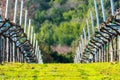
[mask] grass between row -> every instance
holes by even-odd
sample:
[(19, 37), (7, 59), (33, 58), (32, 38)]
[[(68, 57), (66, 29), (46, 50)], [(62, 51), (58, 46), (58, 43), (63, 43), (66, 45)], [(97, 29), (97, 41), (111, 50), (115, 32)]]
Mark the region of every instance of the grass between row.
[(7, 63), (0, 65), (0, 80), (120, 80), (120, 63), (98, 63), (82, 64), (58, 64), (60, 63), (56, 64), (35, 64), (19, 63)]

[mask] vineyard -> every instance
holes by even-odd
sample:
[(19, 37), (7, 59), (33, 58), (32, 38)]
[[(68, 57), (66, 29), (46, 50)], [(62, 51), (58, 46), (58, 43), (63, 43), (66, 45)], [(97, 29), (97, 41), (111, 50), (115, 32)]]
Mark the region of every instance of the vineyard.
[(25, 64), (19, 63), (6, 63), (2, 65), (0, 65), (0, 80), (118, 80), (120, 79), (119, 74), (120, 76), (120, 64), (118, 63), (100, 63), (84, 64), (41, 64), (43, 65), (35, 64), (31, 64), (23, 63)]
[(0, 80), (120, 80), (120, 0), (0, 0)]

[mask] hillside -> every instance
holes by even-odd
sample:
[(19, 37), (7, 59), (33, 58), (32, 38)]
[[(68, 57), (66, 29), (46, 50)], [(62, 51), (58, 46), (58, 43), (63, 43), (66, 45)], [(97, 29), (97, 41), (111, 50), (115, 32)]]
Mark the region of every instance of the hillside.
[(5, 63), (7, 64), (0, 65), (0, 80), (19, 80), (17, 79), (22, 80), (118, 80), (120, 79), (119, 74), (120, 76), (120, 65), (118, 62), (117, 64), (113, 63), (99, 63), (83, 64), (45, 64), (41, 65), (37, 64), (29, 64), (13, 63)]
[[(37, 37), (39, 40), (39, 44), (43, 53), (44, 53), (43, 56), (47, 56), (46, 55), (49, 57), (43, 58), (45, 61), (46, 62), (47, 60), (45, 59), (49, 58), (52, 62), (52, 58), (55, 58), (50, 55), (52, 52), (53, 54), (55, 50), (58, 53), (64, 52), (64, 54), (73, 52), (72, 53), (72, 56), (75, 52), (76, 48), (79, 44), (78, 43), (80, 39), (80, 35), (83, 34), (83, 29), (84, 27), (87, 32), (86, 23), (86, 18), (88, 18), (88, 21), (91, 28), (90, 14), (90, 11), (92, 11), (94, 16), (93, 15), (94, 21), (94, 25), (96, 28), (96, 19), (94, 7), (94, 0), (44, 0), (46, 1), (39, 0), (33, 1), (35, 0), (30, 0), (28, 5), (29, 7), (35, 3), (37, 5), (34, 5), (35, 13), (34, 11), (35, 15), (33, 17), (35, 22), (34, 22), (36, 26), (35, 29), (37, 33)], [(106, 18), (111, 15), (111, 9), (110, 0), (104, 0), (105, 10)], [(100, 23), (103, 22), (102, 15), (101, 4), (100, 0), (96, 0), (97, 2), (98, 8), (99, 12), (98, 10), (99, 15)], [(115, 9), (119, 8), (120, 6), (120, 1), (114, 0), (115, 2)], [(71, 48), (72, 49), (66, 49), (68, 48), (64, 49), (67, 50), (65, 53), (63, 49), (65, 45), (66, 46), (67, 46)], [(60, 46), (59, 51), (58, 48), (56, 46)], [(51, 46), (53, 46), (52, 50), (51, 47)], [(89, 29), (91, 30), (93, 29)], [(51, 60), (50, 58), (51, 56)], [(91, 32), (92, 34), (92, 31)]]
[[(35, 28), (34, 28), (37, 33), (37, 36), (39, 43), (41, 49), (44, 57), (43, 58), (44, 62), (47, 63), (50, 61), (51, 62), (58, 62), (57, 58), (53, 57), (51, 54), (56, 54), (58, 53), (62, 55), (60, 56), (64, 56), (64, 55), (61, 54), (65, 54), (65, 57), (62, 58), (66, 58), (64, 60), (68, 59), (67, 57), (72, 55), (74, 58), (73, 53), (74, 55), (75, 46), (76, 44), (75, 43), (78, 39), (80, 35), (80, 21), (81, 23), (84, 17), (84, 14), (88, 13), (85, 11), (88, 10), (87, 6), (85, 5), (89, 5), (88, 0), (43, 0), (29, 0), (28, 3), (28, 7), (30, 11), (32, 9), (31, 13), (35, 14), (34, 15), (33, 18), (34, 20)], [(73, 60), (69, 59), (69, 61), (73, 62)], [(72, 53), (68, 55), (67, 54), (67, 53)], [(67, 62), (65, 61), (60, 61), (63, 62)], [(33, 7), (34, 5), (34, 9)], [(57, 47), (58, 46), (60, 47)], [(65, 46), (67, 47), (64, 47)]]

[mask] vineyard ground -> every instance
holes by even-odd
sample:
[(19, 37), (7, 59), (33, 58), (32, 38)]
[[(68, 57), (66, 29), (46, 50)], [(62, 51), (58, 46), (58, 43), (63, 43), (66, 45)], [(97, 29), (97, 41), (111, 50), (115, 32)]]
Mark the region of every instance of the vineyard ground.
[(81, 64), (71, 64), (73, 63), (67, 64), (59, 64), (61, 63), (55, 64), (35, 64), (19, 63), (7, 63), (0, 65), (0, 80), (120, 80), (120, 63), (116, 63), (112, 62), (113, 63), (97, 63)]

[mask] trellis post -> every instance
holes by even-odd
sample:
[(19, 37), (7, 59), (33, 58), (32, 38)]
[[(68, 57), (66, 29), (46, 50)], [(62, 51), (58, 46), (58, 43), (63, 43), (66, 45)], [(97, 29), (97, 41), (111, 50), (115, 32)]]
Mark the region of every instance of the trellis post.
[(25, 12), (25, 16), (24, 27), (24, 33), (26, 33), (26, 32), (27, 20), (28, 11), (26, 9)]
[(83, 53), (84, 46), (85, 48), (83, 37), (83, 35), (79, 36), (81, 37), (81, 41), (82, 47), (81, 45), (82, 51)]
[(109, 50), (110, 54), (110, 62), (113, 62), (113, 52), (112, 47), (112, 43), (110, 41), (110, 52)]
[(28, 40), (30, 40), (30, 31), (31, 23), (31, 19), (29, 19), (28, 31)]
[(113, 16), (114, 14), (114, 1), (112, 0), (110, 0), (111, 6), (111, 10)]
[[(17, 10), (17, 8), (18, 0), (15, 0), (15, 5), (14, 14), (14, 18), (13, 22), (16, 23)], [(13, 62), (15, 62), (15, 43), (13, 41), (13, 55), (12, 53), (13, 57), (11, 58), (13, 58)]]
[(94, 21), (92, 13), (92, 11), (90, 11), (91, 22), (92, 26), (92, 32), (94, 35)]
[(21, 0), (21, 4), (20, 13), (20, 19), (19, 24), (22, 25), (22, 21), (23, 9), (23, 4), (24, 4), (23, 0)]
[(33, 27), (31, 27), (31, 41), (30, 39), (32, 45), (33, 41)]
[(120, 36), (118, 36), (118, 49), (119, 61), (120, 63)]
[(95, 9), (97, 22), (98, 30), (100, 29), (100, 25), (98, 12), (97, 4), (96, 0), (94, 0)]
[(35, 46), (36, 36), (35, 32), (34, 34), (33, 45), (34, 48)]
[(86, 19), (87, 28), (88, 32), (88, 40), (90, 40), (90, 27), (88, 21), (88, 19)]
[[(6, 55), (7, 53), (6, 57), (6, 59), (7, 57), (6, 62), (8, 62), (9, 52), (9, 40), (10, 39), (6, 38)], [(6, 0), (6, 9), (5, 14), (5, 18), (8, 19), (8, 12), (9, 8), (8, 10), (9, 6), (9, 1), (11, 0)]]
[(106, 21), (105, 11), (104, 6), (104, 0), (101, 0), (101, 5), (102, 9), (103, 21)]
[[(85, 45), (87, 44), (86, 33), (85, 29), (83, 27), (84, 37), (84, 45)], [(85, 46), (84, 46), (84, 47), (85, 47)]]

